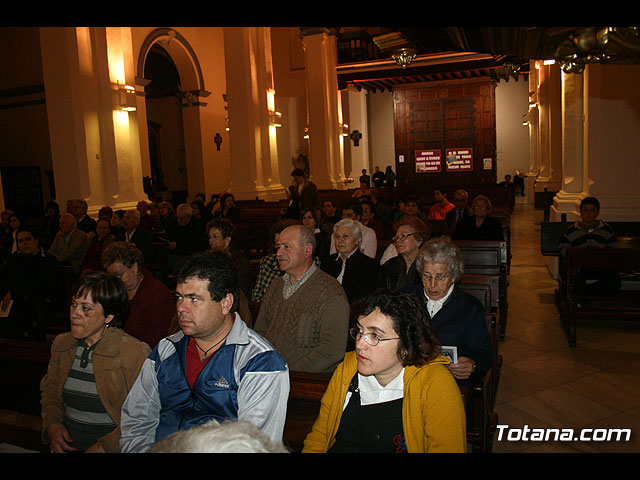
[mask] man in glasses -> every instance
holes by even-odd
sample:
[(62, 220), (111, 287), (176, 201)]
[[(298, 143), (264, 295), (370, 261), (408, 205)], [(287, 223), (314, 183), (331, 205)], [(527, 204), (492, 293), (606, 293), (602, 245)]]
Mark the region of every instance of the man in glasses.
[(452, 233), (460, 220), (470, 215), (470, 212), (467, 205), (468, 197), (468, 193), (464, 190), (460, 189), (455, 191), (452, 199), (454, 207), (447, 214), (445, 218), (445, 222), (448, 230), (449, 229)]

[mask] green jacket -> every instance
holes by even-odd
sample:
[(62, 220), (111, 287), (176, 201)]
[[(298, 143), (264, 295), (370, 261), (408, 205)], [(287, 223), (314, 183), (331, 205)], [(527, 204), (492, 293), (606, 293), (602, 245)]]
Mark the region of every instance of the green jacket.
[[(427, 453), (431, 452), (452, 453), (462, 453), (466, 451), (466, 419), (462, 395), (453, 377), (446, 367), (448, 361), (444, 356), (440, 356), (428, 364), (420, 367), (412, 366), (405, 367), (404, 380), (403, 426), (408, 453)], [(332, 377), (322, 400), (320, 413), (311, 431), (305, 439), (303, 453), (325, 453), (333, 445), (340, 422), (344, 403), (350, 382), (357, 371), (357, 360), (355, 352), (348, 352)]]
[[(93, 352), (94, 374), (98, 393), (107, 413), (118, 426), (113, 432), (98, 440), (102, 447), (108, 453), (119, 452), (120, 426), (121, 408), (129, 391), (136, 379), (143, 363), (151, 351), (148, 345), (129, 335), (119, 328), (108, 327)], [(72, 366), (78, 342), (69, 332), (56, 337), (52, 345), (50, 362), (47, 373), (41, 381), (42, 427), (42, 437), (45, 444), (49, 443), (47, 428), (54, 423), (61, 423), (64, 415), (64, 406), (62, 400), (62, 391), (65, 381)]]

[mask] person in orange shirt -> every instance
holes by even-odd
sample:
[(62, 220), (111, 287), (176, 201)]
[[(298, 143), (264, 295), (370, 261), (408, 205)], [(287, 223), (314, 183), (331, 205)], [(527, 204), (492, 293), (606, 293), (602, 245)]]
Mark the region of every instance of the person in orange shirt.
[(435, 197), (436, 203), (431, 207), (430, 207), (427, 219), (430, 220), (445, 220), (447, 213), (455, 207), (452, 203), (448, 201), (447, 196), (447, 190), (443, 187), (436, 187), (435, 192)]

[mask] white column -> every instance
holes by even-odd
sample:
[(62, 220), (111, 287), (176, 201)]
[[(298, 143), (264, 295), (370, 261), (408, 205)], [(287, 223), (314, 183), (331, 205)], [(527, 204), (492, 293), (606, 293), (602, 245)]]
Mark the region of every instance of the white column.
[(109, 205), (116, 208), (129, 208), (145, 197), (143, 189), (139, 133), (136, 113), (121, 110), (121, 103), (136, 104), (135, 94), (123, 94), (117, 85), (134, 84), (131, 33), (129, 27), (53, 27), (40, 29), (42, 62), (57, 199), (59, 203), (75, 198), (83, 198), (89, 203), (89, 214), (95, 214), (102, 205)]
[(261, 198), (269, 200), (284, 196), (284, 189), (280, 181), (276, 135), (278, 128), (271, 124), (270, 109), (274, 110), (276, 105), (272, 66), (270, 32), (269, 27), (224, 27), (225, 59), (227, 79), (227, 97), (229, 112), (230, 142), (232, 173), (232, 184), (229, 189), (237, 198)]
[(305, 68), (307, 92), (309, 135), (309, 149), (310, 179), (321, 189), (344, 188), (345, 175), (340, 137), (341, 131), (340, 127), (341, 121), (340, 96), (337, 83), (336, 67), (337, 63), (337, 41), (335, 35), (322, 28), (307, 31), (303, 33), (303, 44), (305, 55)]
[(584, 74), (562, 73), (562, 111), (563, 127), (562, 134), (563, 156), (563, 177), (562, 188), (556, 195), (551, 210), (552, 220), (558, 221), (563, 213), (567, 214), (567, 220), (572, 221), (579, 217), (579, 204), (584, 195), (584, 149), (585, 145), (584, 124)]

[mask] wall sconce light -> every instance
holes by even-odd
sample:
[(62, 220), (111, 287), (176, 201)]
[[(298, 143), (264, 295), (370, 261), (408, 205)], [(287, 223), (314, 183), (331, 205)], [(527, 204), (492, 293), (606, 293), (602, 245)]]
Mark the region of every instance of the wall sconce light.
[(275, 90), (271, 89), (267, 89), (267, 109), (269, 113), (269, 121), (272, 126), (278, 127), (282, 127), (281, 118), (282, 117), (281, 113), (275, 110)]
[(280, 127), (282, 126), (281, 119), (282, 116), (280, 112), (274, 111), (270, 111), (272, 112), (269, 112), (270, 117), (270, 121), (269, 119), (271, 125), (276, 127)]
[(341, 135), (345, 137), (349, 136), (349, 128), (348, 124), (342, 124), (340, 125), (341, 131)]
[(128, 85), (120, 85), (118, 81), (118, 88), (120, 100), (120, 109), (123, 111), (136, 111), (135, 98), (136, 90), (134, 86)]
[(303, 137), (305, 139), (309, 139), (309, 127), (305, 125)]

